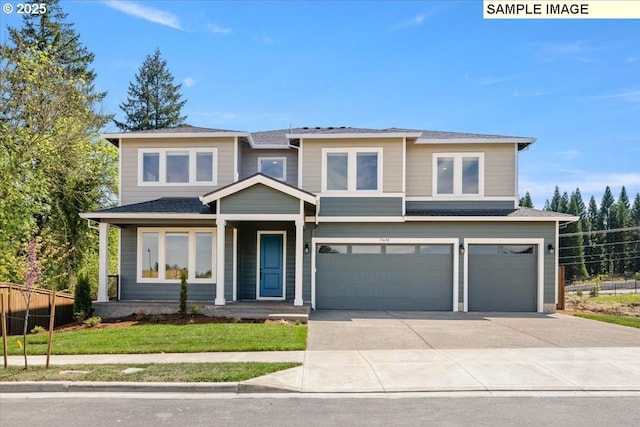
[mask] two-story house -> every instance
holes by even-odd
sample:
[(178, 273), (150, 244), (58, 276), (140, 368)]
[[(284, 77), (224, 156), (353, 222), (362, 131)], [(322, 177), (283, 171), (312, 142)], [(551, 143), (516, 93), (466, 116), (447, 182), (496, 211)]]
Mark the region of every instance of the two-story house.
[(285, 300), (298, 307), (308, 303), (315, 309), (360, 309), (554, 312), (557, 299), (558, 225), (578, 219), (567, 215), (518, 207), (518, 155), (536, 140), (529, 138), (402, 129), (302, 128), (251, 133), (186, 126), (181, 128), (102, 135), (120, 150), (120, 206), (81, 215), (100, 223), (100, 256), (99, 301), (107, 301), (107, 248), (109, 226), (118, 226), (120, 233), (119, 299), (126, 301), (178, 301), (180, 270), (188, 270), (189, 299), (220, 305), (246, 300)]

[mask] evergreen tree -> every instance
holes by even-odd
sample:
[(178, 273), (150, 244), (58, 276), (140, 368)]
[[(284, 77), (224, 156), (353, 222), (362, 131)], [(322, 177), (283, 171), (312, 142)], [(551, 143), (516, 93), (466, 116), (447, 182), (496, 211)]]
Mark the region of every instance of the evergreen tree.
[[(631, 260), (627, 259), (630, 250), (629, 243), (632, 239), (629, 231), (621, 231), (612, 233), (611, 240), (616, 243), (613, 246), (613, 254), (615, 261), (613, 266), (615, 274), (621, 275), (630, 270)], [(612, 229), (625, 228), (630, 227), (630, 205), (625, 186), (623, 186), (617, 202), (612, 208)]]
[(558, 205), (557, 212), (563, 213), (567, 213), (568, 212), (569, 202), (569, 197), (567, 193), (568, 192), (564, 192), (560, 200)]
[(519, 203), (520, 206), (523, 207), (534, 208), (533, 203), (530, 195), (529, 192), (526, 192), (524, 197), (520, 198)]
[(168, 69), (166, 61), (161, 58), (160, 50), (156, 49), (153, 55), (148, 55), (135, 76), (135, 82), (130, 82), (128, 90), (128, 97), (125, 103), (120, 104), (120, 107), (125, 114), (125, 122), (113, 121), (122, 131), (133, 131), (177, 127), (185, 124), (186, 116), (181, 116), (181, 111), (187, 100), (181, 100), (180, 88), (182, 84), (174, 85), (174, 78)]
[(560, 192), (558, 186), (556, 186), (554, 192), (553, 196), (551, 200), (548, 204), (545, 204), (545, 210), (553, 211), (555, 212), (559, 212), (559, 208), (561, 200), (562, 196), (561, 198)]
[[(603, 231), (612, 229), (613, 221), (612, 217), (615, 200), (612, 195), (610, 188), (607, 186), (603, 195), (598, 213), (598, 229)], [(614, 251), (615, 249), (611, 243), (615, 243), (615, 239), (611, 233), (603, 234), (599, 241), (604, 245), (602, 252), (603, 256), (602, 260), (603, 262), (602, 271), (610, 274), (613, 273), (613, 267)]]
[[(561, 236), (561, 245), (559, 257), (560, 264), (565, 266), (565, 272), (566, 278), (570, 280), (583, 279), (588, 275), (585, 265), (584, 252), (584, 242), (582, 234), (582, 225), (580, 220), (569, 224), (563, 229), (563, 234), (573, 234), (565, 237)], [(579, 216), (579, 211), (577, 197), (575, 193), (573, 193), (570, 200), (569, 205), (567, 209), (567, 213), (575, 216)]]
[[(602, 247), (600, 243), (600, 235), (594, 234), (587, 234), (585, 244), (585, 263), (590, 276), (596, 276), (602, 272), (601, 258), (602, 254)], [(582, 231), (598, 231), (598, 207), (596, 202), (594, 196), (591, 196), (587, 211), (587, 222), (589, 225), (588, 229)]]
[[(640, 272), (640, 230), (634, 230), (631, 234), (631, 239), (633, 243), (631, 245), (631, 249), (629, 253), (632, 258), (630, 267), (632, 272)], [(630, 225), (633, 227), (640, 227), (640, 193), (637, 193), (634, 199), (634, 202), (630, 212)]]
[[(579, 215), (582, 221), (586, 220), (586, 206), (584, 202), (579, 188), (576, 188), (575, 192), (572, 195), (572, 197), (575, 197)], [(584, 223), (583, 221), (583, 225), (584, 227)]]

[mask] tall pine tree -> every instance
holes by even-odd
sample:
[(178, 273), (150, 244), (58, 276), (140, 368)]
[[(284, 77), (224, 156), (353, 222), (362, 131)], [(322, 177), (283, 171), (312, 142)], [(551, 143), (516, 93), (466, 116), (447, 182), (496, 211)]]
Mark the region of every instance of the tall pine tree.
[[(562, 237), (559, 257), (561, 265), (565, 265), (565, 274), (567, 279), (583, 279), (588, 275), (584, 261), (584, 244), (582, 232), (582, 224), (580, 220), (566, 225), (563, 234), (573, 234), (569, 236)], [(573, 193), (567, 209), (567, 213), (575, 216), (579, 216), (578, 199), (575, 192)]]
[[(622, 275), (629, 271), (631, 262), (629, 258), (629, 241), (631, 241), (630, 231), (619, 231), (612, 233), (611, 240), (616, 243), (613, 245), (615, 262), (613, 263), (614, 273), (618, 275)], [(630, 224), (630, 205), (625, 186), (623, 186), (617, 202), (612, 208), (612, 229), (618, 229), (627, 228)]]
[[(602, 253), (602, 246), (600, 242), (600, 235), (594, 234), (587, 234), (587, 238), (585, 250), (585, 263), (590, 276), (596, 276), (602, 273), (602, 265), (601, 261)], [(583, 230), (586, 231), (600, 231), (598, 219), (598, 207), (596, 202), (594, 196), (591, 196), (587, 211), (587, 219), (589, 226), (589, 230)]]
[[(613, 221), (612, 217), (615, 200), (612, 194), (609, 186), (607, 186), (603, 195), (598, 213), (598, 229), (604, 231), (612, 229)], [(616, 243), (612, 233), (607, 233), (602, 235), (600, 242), (604, 245), (602, 263), (603, 261), (602, 271), (610, 274), (613, 273), (613, 264), (615, 249), (612, 243)]]
[(135, 77), (135, 81), (129, 84), (127, 101), (119, 105), (125, 115), (125, 121), (121, 122), (114, 119), (115, 124), (123, 131), (133, 131), (168, 128), (181, 126), (185, 124), (186, 116), (182, 115), (181, 111), (187, 100), (182, 100), (179, 92), (181, 84), (175, 85), (173, 76), (168, 69), (166, 61), (161, 56), (160, 50), (156, 49), (155, 53), (147, 56)]
[(534, 207), (531, 197), (529, 192), (527, 191), (525, 194), (525, 196), (519, 199), (519, 206), (523, 207), (532, 208)]
[[(633, 230), (631, 239), (632, 241), (631, 249), (629, 253), (631, 258), (631, 271), (636, 273), (640, 272), (640, 230)], [(633, 227), (640, 227), (640, 193), (637, 193), (634, 199), (633, 205), (630, 212), (630, 225)]]

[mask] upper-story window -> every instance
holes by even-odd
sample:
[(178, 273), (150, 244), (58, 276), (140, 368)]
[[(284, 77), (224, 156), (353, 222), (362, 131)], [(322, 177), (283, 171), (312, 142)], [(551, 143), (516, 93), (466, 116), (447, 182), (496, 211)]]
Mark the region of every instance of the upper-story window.
[(178, 149), (139, 149), (139, 185), (216, 185), (217, 179), (217, 169), (216, 164), (217, 152), (216, 148), (182, 148)]
[(329, 149), (325, 148), (323, 151), (323, 191), (382, 191), (382, 148), (363, 148)]
[(433, 171), (433, 195), (438, 196), (480, 196), (484, 194), (484, 157), (483, 153), (437, 153), (433, 155)]
[(279, 180), (286, 181), (286, 157), (258, 157), (258, 171), (268, 176)]

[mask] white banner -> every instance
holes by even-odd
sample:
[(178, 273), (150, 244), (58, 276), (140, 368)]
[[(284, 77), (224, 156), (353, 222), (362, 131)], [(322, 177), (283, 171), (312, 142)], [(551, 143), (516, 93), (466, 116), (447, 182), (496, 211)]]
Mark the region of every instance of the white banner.
[(640, 19), (640, 0), (587, 0), (583, 1), (549, 0), (518, 0), (514, 1), (494, 0), (484, 0), (483, 9), (483, 18), (488, 19)]

